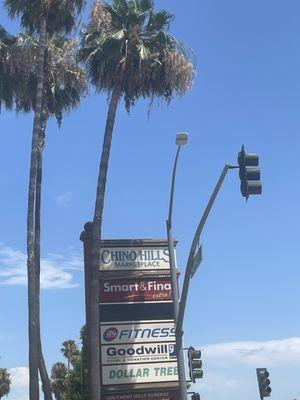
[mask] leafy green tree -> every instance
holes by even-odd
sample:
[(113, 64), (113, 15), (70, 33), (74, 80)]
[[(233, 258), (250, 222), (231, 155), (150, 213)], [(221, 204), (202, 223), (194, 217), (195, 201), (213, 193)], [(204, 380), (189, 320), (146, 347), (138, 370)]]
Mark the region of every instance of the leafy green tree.
[(70, 364), (72, 364), (73, 365), (79, 355), (79, 350), (77, 345), (75, 341), (73, 340), (68, 340), (63, 342), (61, 350), (63, 356), (67, 358), (68, 365), (67, 370), (69, 374), (70, 368)]
[(88, 400), (87, 389), (87, 375), (86, 352), (86, 328), (84, 327), (80, 331), (81, 343), (81, 348), (78, 348), (74, 340), (68, 340), (63, 342), (61, 350), (63, 354), (68, 360), (69, 366), (69, 371), (65, 363), (57, 363), (53, 365), (51, 376), (51, 387), (54, 394), (55, 394), (56, 400)]
[(90, 359), (89, 364), (89, 386), (91, 387), (90, 400), (99, 400), (99, 347), (98, 268), (100, 260), (100, 248), (102, 219), (107, 175), (113, 130), (119, 100), (124, 97), (126, 108), (128, 112), (138, 98), (148, 98), (151, 105), (154, 99), (161, 99), (169, 103), (174, 95), (182, 95), (191, 87), (194, 74), (194, 67), (191, 61), (189, 49), (174, 37), (167, 33), (172, 17), (166, 10), (155, 11), (152, 0), (112, 0), (111, 3), (95, 1), (87, 29), (82, 38), (81, 48), (79, 54), (79, 59), (85, 63), (89, 79), (98, 92), (106, 91), (109, 96), (109, 103), (100, 162), (93, 222), (92, 266), (91, 271), (90, 293), (88, 337)]
[(64, 363), (60, 362), (56, 362), (53, 366), (51, 370), (51, 388), (55, 396), (56, 400), (65, 400), (65, 394), (67, 390), (68, 382), (68, 374), (67, 369)]
[[(49, 116), (54, 115), (60, 125), (63, 113), (79, 105), (81, 97), (87, 89), (84, 74), (77, 65), (75, 57), (76, 53), (76, 42), (63, 36), (51, 35), (47, 41), (44, 55), (43, 78), (43, 98), (39, 132), (36, 153), (36, 162), (34, 224), (34, 245), (36, 290), (35, 303), (37, 313), (36, 318), (38, 331), (37, 333), (38, 363), (46, 399), (51, 399), (50, 383), (42, 354), (39, 323), (39, 291), (40, 269), (40, 219), (42, 172), (42, 153), (44, 145), (46, 127)], [(8, 35), (2, 27), (0, 34), (3, 39), (0, 43), (0, 98), (7, 108), (15, 108), (17, 112), (23, 111), (28, 112), (36, 109), (36, 95), (38, 83), (37, 68), (38, 42), (34, 35), (22, 34), (15, 36)], [(1, 84), (8, 82), (5, 87)], [(4, 97), (3, 92), (9, 94)]]
[(84, 362), (83, 360), (84, 356), (82, 350), (75, 359), (73, 359), (72, 369), (70, 370), (68, 380), (69, 380), (68, 387), (66, 395), (66, 400), (88, 400), (86, 382), (86, 369), (84, 369)]
[(7, 109), (12, 109), (14, 104), (13, 83), (11, 80), (11, 76), (10, 72), (12, 67), (10, 60), (11, 54), (11, 46), (14, 44), (15, 40), (14, 36), (10, 35), (0, 24), (0, 111), (3, 104)]
[(10, 375), (7, 371), (7, 369), (0, 368), (0, 398), (1, 398), (8, 395), (10, 391), (11, 380), (10, 379)]

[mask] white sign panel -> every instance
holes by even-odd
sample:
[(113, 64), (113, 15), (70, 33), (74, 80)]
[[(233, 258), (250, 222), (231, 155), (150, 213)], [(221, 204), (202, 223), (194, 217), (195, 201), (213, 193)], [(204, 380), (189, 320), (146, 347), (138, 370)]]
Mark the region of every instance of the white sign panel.
[(120, 385), (124, 384), (147, 383), (166, 382), (170, 382), (177, 381), (178, 379), (177, 362), (169, 362), (165, 363), (142, 364), (128, 365), (122, 365), (106, 366), (102, 366), (102, 385)]
[(119, 248), (105, 248), (101, 250), (100, 263), (100, 270), (103, 271), (148, 270), (162, 270), (170, 268), (169, 261), (169, 255), (168, 248), (145, 247), (143, 248), (140, 247), (136, 248), (132, 247), (128, 248)]
[(148, 343), (120, 345), (106, 345), (101, 347), (101, 360), (102, 364), (129, 364), (136, 363), (173, 361), (176, 360), (176, 350), (175, 343), (161, 342), (159, 343)]
[(165, 342), (175, 342), (175, 332), (174, 323), (170, 322), (154, 322), (152, 323), (147, 323), (119, 324), (110, 324), (101, 325), (101, 344), (119, 344), (138, 343)]

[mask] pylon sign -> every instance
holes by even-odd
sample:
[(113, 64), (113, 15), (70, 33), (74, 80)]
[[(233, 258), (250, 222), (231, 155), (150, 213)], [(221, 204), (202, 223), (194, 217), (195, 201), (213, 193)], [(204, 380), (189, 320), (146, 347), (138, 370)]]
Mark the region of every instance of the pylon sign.
[(101, 259), (99, 271), (100, 286), (99, 301), (101, 374), (102, 400), (123, 398), (144, 399), (177, 399), (179, 395), (178, 388), (177, 354), (175, 343), (175, 334), (168, 247), (166, 240), (103, 240), (101, 248)]

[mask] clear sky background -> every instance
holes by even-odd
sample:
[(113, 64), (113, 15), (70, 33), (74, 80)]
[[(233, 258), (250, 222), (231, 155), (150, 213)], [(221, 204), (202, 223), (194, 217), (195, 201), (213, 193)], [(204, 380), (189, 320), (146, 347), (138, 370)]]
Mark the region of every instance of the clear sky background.
[[(175, 152), (175, 134), (179, 131), (189, 131), (189, 143), (183, 150), (179, 165), (174, 212), (174, 234), (179, 241), (177, 255), (180, 268), (183, 271), (194, 232), (212, 189), (225, 163), (235, 163), (240, 146), (245, 143), (246, 151), (259, 153), (262, 173), (263, 196), (251, 197), (247, 204), (240, 194), (238, 171), (230, 171), (208, 221), (202, 238), (204, 261), (192, 283), (185, 321), (185, 344), (203, 348), (204, 379), (197, 385), (203, 400), (252, 400), (258, 397), (255, 367), (269, 368), (274, 400), (300, 399), (300, 332), (299, 181), (300, 175), (299, 152), (300, 114), (300, 4), (298, 0), (186, 0), (158, 0), (156, 6), (168, 9), (176, 16), (170, 31), (194, 49), (197, 60), (197, 73), (193, 90), (184, 97), (174, 99), (170, 105), (153, 105), (151, 117), (147, 119), (147, 102), (139, 101), (128, 116), (121, 102), (115, 127), (107, 187), (103, 232), (104, 238), (164, 238), (172, 164)], [(79, 238), (84, 223), (92, 218), (100, 150), (107, 108), (106, 95), (95, 95), (92, 89), (81, 107), (65, 118), (61, 130), (53, 120), (48, 126), (44, 173), (42, 250), (43, 258), (42, 287), (42, 324), (44, 351), (48, 366), (61, 359), (60, 348), (62, 341), (71, 338), (78, 340), (80, 329), (84, 322), (84, 302), (82, 260), (82, 247)], [(0, 236), (0, 366), (10, 368), (14, 385), (8, 400), (27, 400), (27, 346), (26, 247), (26, 211), (29, 156), (33, 115), (16, 115), (3, 110), (0, 116), (1, 145), (0, 150), (1, 213)], [(0, 23), (13, 31), (18, 27), (9, 21), (1, 7)]]

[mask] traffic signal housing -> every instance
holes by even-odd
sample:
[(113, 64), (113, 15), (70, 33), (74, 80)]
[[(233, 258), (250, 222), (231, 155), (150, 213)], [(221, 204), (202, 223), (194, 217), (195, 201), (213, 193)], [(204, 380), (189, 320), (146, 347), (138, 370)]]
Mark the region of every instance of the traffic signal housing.
[(193, 393), (191, 397), (191, 400), (200, 400), (200, 394), (198, 393)]
[(270, 397), (271, 391), (272, 391), (270, 385), (269, 373), (266, 368), (257, 368), (256, 370), (258, 383), (260, 396), (261, 400), (262, 400), (266, 397)]
[(202, 362), (201, 357), (201, 350), (196, 350), (194, 347), (190, 346), (188, 350), (189, 371), (189, 375), (192, 382), (195, 383), (195, 380), (203, 378)]
[(262, 194), (262, 185), (260, 179), (259, 156), (256, 154), (249, 153), (245, 153), (244, 145), (238, 155), (239, 175), (241, 183), (240, 189), (241, 189), (242, 196), (248, 199), (249, 195), (258, 195)]

